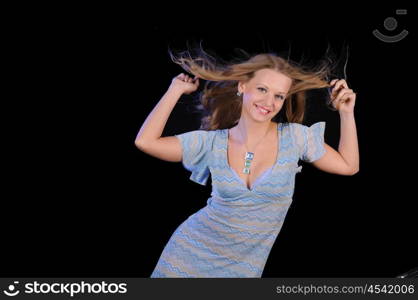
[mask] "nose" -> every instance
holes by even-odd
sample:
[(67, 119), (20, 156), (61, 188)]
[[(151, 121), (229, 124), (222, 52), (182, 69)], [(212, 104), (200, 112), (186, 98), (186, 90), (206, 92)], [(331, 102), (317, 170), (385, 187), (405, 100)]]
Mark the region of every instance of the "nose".
[(274, 97), (276, 96), (273, 95), (268, 95), (265, 100), (265, 104), (264, 105), (268, 108), (272, 110), (273, 110), (274, 106), (274, 101), (275, 101)]

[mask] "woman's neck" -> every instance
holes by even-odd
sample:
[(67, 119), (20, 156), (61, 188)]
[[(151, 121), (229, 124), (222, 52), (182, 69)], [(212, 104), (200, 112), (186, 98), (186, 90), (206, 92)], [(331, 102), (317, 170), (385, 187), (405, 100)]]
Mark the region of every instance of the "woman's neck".
[(271, 121), (267, 121), (262, 123), (258, 122), (253, 122), (242, 119), (240, 119), (237, 125), (232, 128), (235, 140), (241, 144), (246, 144), (250, 147), (258, 143), (262, 139), (266, 138), (271, 130), (275, 123)]

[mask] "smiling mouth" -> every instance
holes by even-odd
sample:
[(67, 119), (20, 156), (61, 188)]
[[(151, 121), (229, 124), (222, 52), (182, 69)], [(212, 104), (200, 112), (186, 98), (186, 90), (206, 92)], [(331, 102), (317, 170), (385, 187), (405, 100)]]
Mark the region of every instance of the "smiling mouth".
[(254, 105), (258, 111), (260, 113), (264, 115), (266, 115), (272, 111), (266, 110), (255, 104)]

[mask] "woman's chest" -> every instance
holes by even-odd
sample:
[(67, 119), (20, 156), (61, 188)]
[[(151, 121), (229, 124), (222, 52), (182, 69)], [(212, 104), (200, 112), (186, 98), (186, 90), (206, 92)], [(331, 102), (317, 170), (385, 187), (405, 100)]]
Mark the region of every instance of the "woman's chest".
[[(260, 144), (251, 151), (247, 151), (247, 147), (244, 145), (236, 143), (228, 139), (227, 158), (229, 166), (239, 176), (249, 189), (253, 186), (254, 182), (268, 170), (275, 165), (278, 155), (278, 143), (277, 139), (271, 139), (264, 144)], [(253, 154), (247, 154), (247, 152), (251, 152)]]

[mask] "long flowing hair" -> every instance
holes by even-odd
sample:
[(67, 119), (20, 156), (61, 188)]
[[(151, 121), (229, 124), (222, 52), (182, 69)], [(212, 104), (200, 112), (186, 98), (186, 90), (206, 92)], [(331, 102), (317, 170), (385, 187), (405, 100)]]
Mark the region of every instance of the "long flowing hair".
[(273, 53), (262, 53), (251, 56), (247, 54), (246, 59), (241, 61), (236, 58), (230, 62), (226, 62), (207, 53), (201, 48), (192, 50), (198, 52), (194, 56), (190, 50), (181, 52), (176, 55), (169, 49), (169, 54), (173, 62), (179, 65), (187, 72), (206, 80), (203, 91), (199, 93), (197, 109), (202, 112), (200, 129), (207, 130), (215, 130), (233, 127), (240, 119), (242, 107), (242, 97), (237, 96), (238, 86), (239, 81), (247, 82), (253, 78), (256, 71), (267, 68), (278, 71), (292, 79), (291, 86), (281, 110), (272, 120), (276, 122), (280, 121), (302, 123), (305, 115), (306, 95), (307, 90), (326, 88), (330, 87), (328, 80), (332, 70), (329, 61), (323, 60), (315, 66), (309, 68)]

